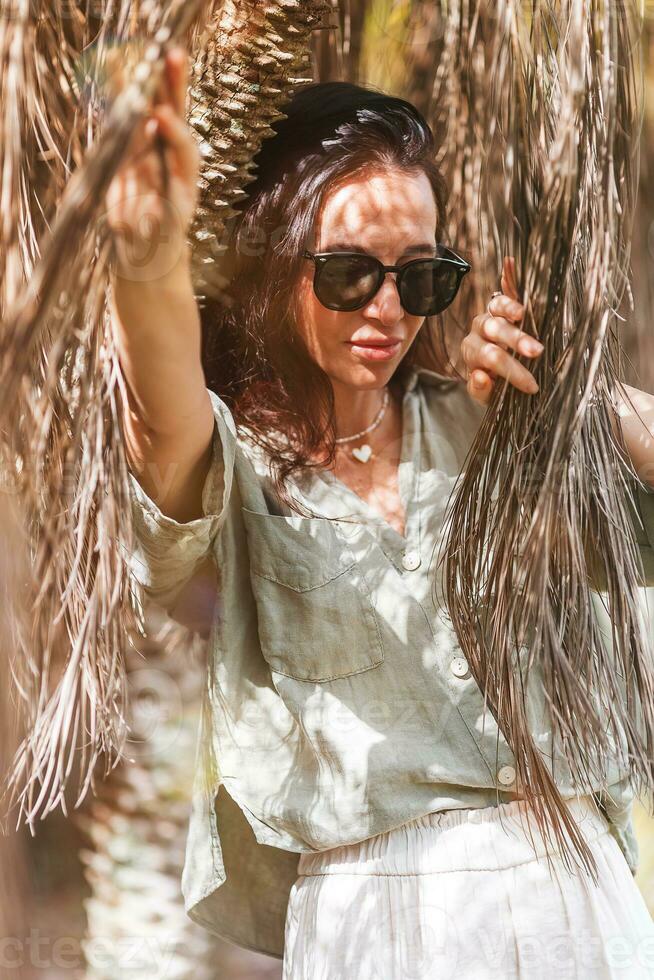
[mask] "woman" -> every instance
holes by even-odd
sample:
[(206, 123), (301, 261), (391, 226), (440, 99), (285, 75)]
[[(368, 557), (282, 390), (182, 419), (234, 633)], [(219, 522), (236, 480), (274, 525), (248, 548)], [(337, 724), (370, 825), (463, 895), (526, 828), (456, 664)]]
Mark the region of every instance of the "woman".
[[(183, 118), (187, 80), (183, 52), (168, 55), (167, 84), (108, 194), (108, 214), (120, 248), (112, 311), (129, 407), (125, 421), (136, 540), (130, 562), (143, 591), (171, 612), (201, 560), (210, 553), (219, 571), (221, 610), (213, 625), (201, 748), (182, 886), (189, 915), (222, 937), (284, 958), (284, 978), (549, 977), (552, 971), (583, 978), (653, 976), (654, 925), (632, 877), (636, 862), (627, 779), (616, 766), (580, 795), (557, 758), (557, 784), (597, 859), (598, 881), (564, 872), (561, 861), (546, 862), (544, 840), (530, 836), (510, 748), (489, 712), (434, 593), (430, 559), (439, 541), (443, 513), (497, 376), (530, 395), (538, 389), (533, 375), (510, 351), (536, 357), (541, 348), (518, 327), (522, 314), (507, 261), (501, 288), (472, 324), (463, 346), (467, 385), (441, 375), (429, 319), (450, 304), (469, 266), (441, 242), (447, 191), (435, 166), (431, 131), (410, 104), (343, 83), (311, 87), (296, 95), (258, 157), (259, 168), (226, 253), (231, 305), (199, 312), (193, 295), (185, 236), (196, 205), (198, 151)], [(652, 439), (625, 409), (622, 424), (630, 453), (640, 468), (653, 458)], [(638, 493), (641, 555), (651, 563), (654, 529), (649, 494)], [(546, 750), (550, 736), (535, 669), (531, 674), (534, 735)], [(154, 138), (164, 139), (170, 188), (165, 198)], [(149, 252), (147, 269), (131, 260), (126, 241)], [(160, 220), (159, 236), (141, 218), (154, 215)], [(640, 408), (652, 409), (654, 398), (639, 392)]]

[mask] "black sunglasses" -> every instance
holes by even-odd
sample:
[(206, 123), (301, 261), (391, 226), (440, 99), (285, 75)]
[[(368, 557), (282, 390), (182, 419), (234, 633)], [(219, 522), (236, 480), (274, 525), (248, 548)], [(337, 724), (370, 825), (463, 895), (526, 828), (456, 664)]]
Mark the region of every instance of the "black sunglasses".
[(454, 300), (463, 278), (471, 269), (470, 264), (444, 245), (435, 246), (440, 254), (432, 258), (417, 258), (400, 265), (383, 265), (376, 257), (357, 252), (331, 252), (315, 253), (305, 250), (302, 256), (312, 260), (315, 265), (313, 286), (316, 296), (327, 309), (345, 312), (359, 309), (371, 300), (381, 286), (387, 273), (397, 272), (396, 282), (402, 307), (409, 315), (432, 316), (444, 311)]

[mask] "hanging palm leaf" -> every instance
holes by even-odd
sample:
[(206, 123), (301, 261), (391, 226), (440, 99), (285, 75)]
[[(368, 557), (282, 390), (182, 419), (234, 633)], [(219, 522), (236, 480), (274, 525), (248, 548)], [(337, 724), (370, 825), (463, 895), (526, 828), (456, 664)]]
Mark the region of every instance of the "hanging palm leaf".
[[(80, 800), (86, 795), (100, 754), (109, 767), (117, 761), (126, 735), (124, 646), (131, 630), (143, 624), (137, 596), (130, 591), (127, 560), (116, 543), (132, 541), (127, 469), (121, 430), (126, 395), (105, 303), (114, 246), (102, 213), (106, 190), (159, 83), (166, 47), (187, 38), (194, 54), (191, 116), (203, 153), (200, 204), (193, 231), (194, 271), (199, 294), (220, 295), (221, 278), (214, 266), (221, 255), (220, 232), (249, 177), (248, 165), (290, 89), (308, 79), (296, 74), (308, 60), (309, 34), (327, 8), (323, 0), (226, 1), (221, 5), (194, 0), (179, 3), (123, 3), (117, 9), (107, 1), (95, 15), (105, 27), (95, 39), (94, 69), (88, 84), (84, 134), (71, 177), (50, 190), (47, 237), (33, 249), (41, 253), (33, 268), (23, 259), (18, 228), (37, 206), (32, 196), (3, 225), (2, 260), (21, 254), (23, 286), (10, 294), (0, 337), (0, 403), (9, 483), (20, 494), (34, 549), (31, 583), (34, 612), (31, 638), (16, 653), (16, 667), (28, 735), (17, 751), (6, 792), (29, 822), (65, 802), (63, 794), (76, 748), (82, 752)], [(45, 112), (46, 94), (25, 71), (27, 46), (41, 18), (57, 27), (48, 34), (43, 66), (56, 61), (51, 48), (63, 41), (71, 6), (62, 0), (51, 10), (34, 1), (18, 5), (20, 20), (16, 28), (14, 10), (3, 7), (0, 23), (6, 60), (2, 84), (10, 91), (26, 90), (18, 105), (18, 141), (3, 141), (2, 198), (15, 193), (18, 173), (30, 173), (36, 119), (51, 118), (49, 127), (62, 139), (69, 110), (83, 95), (71, 74), (62, 97), (61, 119), (56, 99)], [(110, 105), (104, 118), (101, 80), (111, 45), (139, 60), (128, 83)], [(88, 39), (88, 27), (83, 20), (70, 48)], [(68, 166), (78, 144), (74, 135), (62, 155)]]
[[(103, 130), (91, 127), (104, 164), (95, 166), (91, 146), (75, 154), (81, 191), (60, 201), (71, 171), (66, 171), (55, 188), (50, 177), (42, 183), (52, 202), (62, 208), (52, 241), (45, 245), (40, 274), (52, 284), (44, 292), (56, 295), (67, 248), (80, 266), (97, 262), (91, 309), (70, 311), (71, 320), (56, 319), (58, 333), (46, 334), (47, 306), (34, 315), (28, 307), (24, 329), (34, 330), (33, 348), (52, 357), (52, 335), (58, 337), (57, 355), (66, 365), (89, 367), (69, 376), (66, 387), (52, 390), (57, 371), (43, 378), (39, 394), (44, 403), (63, 407), (67, 426), (51, 431), (56, 424), (50, 415), (46, 459), (33, 458), (33, 422), (21, 434), (26, 463), (39, 472), (42, 483), (51, 482), (62, 435), (74, 424), (83, 425), (85, 411), (94, 410), (99, 443), (81, 445), (82, 465), (77, 457), (81, 448), (69, 439), (68, 446), (76, 469), (64, 473), (73, 507), (88, 476), (97, 477), (97, 492), (112, 489), (101, 481), (125, 479), (120, 435), (121, 395), (115, 384), (120, 381), (104, 308), (109, 241), (95, 234), (94, 214), (89, 207), (85, 223), (75, 225), (77, 239), (70, 239), (77, 200), (103, 200), (102, 189), (115, 170), (115, 151), (129, 136), (126, 114), (134, 116), (156, 76), (147, 79), (137, 60), (148, 52), (147, 39), (157, 35), (163, 16), (146, 26), (132, 18), (130, 4), (123, 6), (113, 32), (96, 39), (88, 71), (99, 72), (117, 51), (124, 74), (140, 77), (140, 86), (116, 105)], [(213, 267), (223, 226), (248, 177), (249, 161), (268, 131), (268, 122), (280, 115), (276, 107), (292, 87), (304, 81), (309, 32), (321, 5), (283, 1), (269, 4), (223, 4), (205, 24), (198, 23), (193, 42), (197, 55), (191, 92), (191, 117), (203, 154), (200, 206), (193, 231), (195, 278), (200, 291), (219, 293), (221, 278)], [(135, 908), (142, 911), (142, 928), (168, 957), (168, 968), (185, 977), (192, 962), (196, 973), (211, 975), (216, 956), (215, 941), (201, 935), (185, 916), (179, 886), (188, 803), (179, 783), (179, 765), (171, 770), (167, 753), (136, 752), (128, 765), (122, 759), (96, 791), (96, 798), (82, 818), (92, 846), (83, 853), (92, 894), (88, 907), (88, 929), (85, 945), (112, 934), (120, 951), (133, 932)], [(99, 750), (122, 749), (122, 730), (110, 726), (122, 718), (123, 670), (131, 689), (144, 663), (142, 650), (117, 646), (123, 631), (121, 616), (129, 627), (132, 622), (122, 565), (115, 561), (102, 579), (77, 577), (65, 614), (69, 633), (82, 624), (73, 617), (101, 598), (101, 589), (114, 588), (114, 607), (103, 607), (110, 632), (98, 636), (101, 658), (95, 659), (80, 636), (72, 657), (65, 637), (52, 655), (69, 686), (61, 684), (48, 704), (51, 664), (24, 656), (32, 645), (26, 637), (15, 663), (21, 672), (25, 712), (39, 738), (24, 741), (14, 772), (13, 787), (25, 783), (20, 806), (31, 821), (40, 805), (47, 812), (63, 799), (67, 772), (57, 772), (49, 784), (38, 767), (49, 759), (58, 767), (63, 752), (75, 749), (57, 737), (56, 717), (83, 717), (86, 710), (96, 728), (96, 753), (81, 761), (87, 768), (84, 790), (99, 771)], [(189, 637), (182, 631), (168, 629), (159, 641), (166, 647), (165, 672), (169, 686), (181, 691), (203, 676), (189, 671)], [(116, 536), (126, 534), (119, 521), (129, 519), (128, 507), (123, 512), (87, 513), (86, 526), (77, 528), (83, 549), (95, 540), (101, 551), (115, 547)], [(63, 518), (54, 527), (45, 508), (31, 501), (34, 528), (54, 544), (40, 559), (44, 572), (59, 551), (54, 542), (74, 534)], [(76, 573), (65, 550), (54, 574), (70, 583)], [(55, 578), (46, 582), (48, 610), (59, 612)], [(121, 965), (115, 961), (91, 968), (94, 976), (115, 976)], [(102, 468), (105, 447), (114, 447), (117, 472)], [(193, 721), (194, 689), (184, 701), (183, 719)], [(88, 669), (98, 688), (74, 688)], [(31, 164), (31, 153), (23, 147), (16, 155), (22, 166)], [(109, 407), (108, 417), (94, 403), (101, 391)], [(20, 232), (22, 215), (9, 224), (10, 233)], [(148, 669), (157, 664), (153, 645), (148, 650)], [(103, 99), (96, 77), (91, 77), (97, 100)], [(126, 860), (131, 867), (132, 882), (125, 882)], [(42, 793), (35, 803), (29, 795), (33, 787)], [(156, 67), (153, 47), (145, 61)], [(123, 486), (112, 499), (127, 499)], [(124, 837), (125, 818), (130, 824), (132, 835)], [(100, 741), (103, 725), (108, 727), (108, 739)], [(85, 638), (95, 639), (92, 621)], [(63, 104), (73, 105), (72, 89)], [(74, 331), (81, 323), (85, 331), (81, 337)], [(25, 118), (26, 133), (31, 134), (30, 120)], [(21, 266), (22, 282), (30, 278)], [(17, 445), (8, 446), (10, 460)], [(50, 613), (42, 606), (41, 621)], [(27, 386), (31, 405), (35, 393)], [(100, 371), (96, 368), (104, 344)], [(116, 660), (105, 657), (110, 648)], [(43, 698), (35, 712), (35, 698)], [(12, 329), (22, 324), (18, 315)], [(56, 499), (52, 489), (46, 501)], [(80, 35), (87, 43), (89, 30)], [(24, 209), (29, 220), (30, 201)], [(40, 246), (42, 231), (34, 238)], [(161, 896), (170, 896), (162, 907)]]
[[(16, 653), (28, 735), (19, 749), (12, 776), (15, 788), (22, 784), (19, 809), (31, 822), (42, 807), (46, 813), (63, 800), (63, 790), (79, 740), (84, 761), (84, 795), (98, 752), (119, 749), (125, 734), (123, 715), (124, 679), (121, 656), (124, 643), (128, 588), (115, 543), (126, 522), (117, 492), (127, 479), (118, 423), (117, 358), (106, 331), (105, 286), (112, 242), (96, 228), (102, 191), (117, 165), (156, 75), (153, 69), (166, 42), (187, 28), (198, 3), (171, 14), (167, 27), (158, 19), (156, 40), (151, 44), (139, 84), (124, 93), (113, 108), (105, 137), (95, 141), (95, 126), (84, 161), (66, 184), (51, 231), (31, 274), (10, 310), (5, 310), (0, 344), (1, 408), (8, 457), (34, 543), (32, 587), (34, 608), (31, 641)], [(66, 4), (55, 9), (54, 22), (66, 22)], [(4, 29), (11, 31), (12, 11), (3, 16)], [(39, 5), (29, 4), (35, 20), (40, 20)], [(142, 29), (155, 27), (153, 10)], [(67, 94), (67, 104), (80, 93), (71, 89)], [(24, 105), (31, 107), (32, 88)], [(5, 74), (11, 78), (13, 61)], [(29, 115), (22, 128), (29, 130)]]
[[(575, 851), (589, 871), (594, 871), (593, 857), (566, 809), (544, 757), (531, 736), (524, 695), (536, 657), (556, 743), (581, 793), (615, 756), (638, 790), (654, 787), (654, 674), (649, 640), (639, 610), (638, 587), (643, 581), (638, 552), (628, 528), (624, 447), (615, 434), (612, 398), (621, 370), (616, 315), (626, 287), (637, 180), (636, 157), (640, 116), (635, 80), (640, 19), (635, 3), (576, 2), (521, 4), (513, 0), (473, 4), (442, 2), (447, 32), (434, 105), (446, 134), (442, 157), (453, 193), (451, 234), (484, 272), (485, 246), (492, 242), (497, 270), (503, 254), (517, 257), (517, 293), (527, 309), (522, 327), (546, 346), (536, 369), (540, 392), (532, 399), (507, 384), (498, 385), (469, 456), (449, 513), (444, 561), (444, 599), (465, 654), (515, 754), (518, 782), (548, 840), (554, 832), (567, 862)], [(591, 586), (602, 582), (612, 622), (612, 650), (605, 648), (593, 612)], [(494, 175), (502, 195), (499, 205), (487, 181)], [(486, 306), (474, 297), (477, 312)]]
[[(26, 543), (18, 532), (18, 512), (10, 498), (0, 493), (0, 524), (6, 546), (0, 554), (0, 773), (5, 773), (10, 762), (19, 734), (15, 707), (10, 696), (12, 688), (10, 670), (11, 655), (17, 630), (27, 630), (27, 611), (19, 602), (18, 585), (24, 578), (27, 562)], [(3, 825), (0, 830), (0, 936), (18, 938), (27, 934), (30, 887), (23, 836), (12, 832)], [(11, 969), (0, 969), (0, 977), (12, 975), (18, 980), (26, 980), (28, 973), (19, 957), (9, 954), (8, 948), (3, 958), (5, 963), (11, 962)]]
[(634, 315), (627, 332), (626, 353), (628, 360), (626, 367), (626, 381), (645, 391), (654, 391), (654, 332), (651, 327), (654, 320), (654, 16), (650, 15), (644, 19), (642, 40), (644, 100), (640, 156), (640, 175), (633, 241), (633, 275)]

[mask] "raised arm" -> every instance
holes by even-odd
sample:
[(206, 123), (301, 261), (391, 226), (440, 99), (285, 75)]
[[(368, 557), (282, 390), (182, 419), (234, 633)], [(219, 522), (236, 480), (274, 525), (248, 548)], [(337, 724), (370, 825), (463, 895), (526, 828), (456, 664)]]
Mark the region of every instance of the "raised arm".
[[(143, 489), (165, 515), (184, 523), (202, 516), (202, 491), (210, 466), (214, 413), (200, 362), (200, 321), (191, 281), (187, 233), (196, 205), (199, 153), (184, 118), (188, 68), (186, 54), (178, 48), (168, 54), (165, 75), (150, 117), (143, 121), (107, 194), (107, 219), (115, 235), (119, 262), (112, 280), (111, 314), (127, 396), (124, 423), (128, 463)], [(157, 144), (163, 147), (168, 171), (168, 188), (164, 187), (164, 173)]]
[[(214, 541), (228, 513), (236, 450), (235, 426), (229, 409), (215, 393), (207, 389), (202, 368), (200, 318), (192, 287), (187, 235), (197, 202), (199, 153), (184, 117), (187, 82), (187, 55), (179, 48), (167, 56), (166, 73), (150, 117), (143, 122), (107, 194), (107, 219), (115, 235), (118, 259), (112, 280), (111, 319), (118, 350), (125, 396), (124, 424), (134, 536), (131, 542), (118, 542), (142, 593), (177, 618), (178, 603), (185, 588), (208, 557), (215, 557)], [(157, 143), (166, 155), (167, 188)]]

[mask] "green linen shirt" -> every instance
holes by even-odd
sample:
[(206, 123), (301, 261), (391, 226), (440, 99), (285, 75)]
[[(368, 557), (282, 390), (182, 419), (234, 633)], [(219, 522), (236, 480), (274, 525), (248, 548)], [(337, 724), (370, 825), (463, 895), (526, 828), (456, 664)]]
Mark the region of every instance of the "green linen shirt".
[[(485, 410), (470, 398), (464, 385), (425, 370), (413, 371), (405, 385), (399, 487), (407, 515), (404, 538), (329, 471), (313, 472), (294, 482), (295, 493), (318, 516), (298, 516), (276, 500), (265, 458), (237, 428), (226, 404), (209, 390), (215, 416), (211, 466), (202, 492), (203, 517), (183, 524), (165, 515), (129, 473), (136, 542), (128, 555), (138, 592), (169, 611), (201, 561), (211, 553), (220, 572), (220, 600), (211, 630), (208, 667), (182, 887), (187, 914), (208, 930), (242, 946), (282, 958), (286, 909), (300, 854), (360, 841), (435, 810), (486, 806), (510, 800), (515, 774), (513, 755), (470, 672), (441, 603), (433, 598), (434, 571), (430, 561), (442, 534), (444, 510)], [(633, 795), (625, 774), (614, 767), (596, 784), (596, 797), (634, 874), (638, 857), (631, 816)], [(654, 495), (638, 487), (633, 500), (633, 521), (648, 584), (654, 583)], [(533, 735), (552, 770), (552, 744), (536, 662), (530, 674), (528, 694)], [(576, 795), (563, 761), (556, 752), (556, 781), (565, 799)]]

